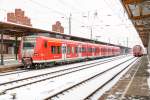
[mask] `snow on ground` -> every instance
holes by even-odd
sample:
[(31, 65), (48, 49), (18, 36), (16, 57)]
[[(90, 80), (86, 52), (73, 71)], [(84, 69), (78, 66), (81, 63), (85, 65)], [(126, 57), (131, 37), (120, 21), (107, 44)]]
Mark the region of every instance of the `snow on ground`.
[[(150, 89), (150, 75), (149, 77), (147, 80), (149, 88)], [(150, 64), (148, 67), (148, 70), (147, 71), (149, 72), (149, 76), (150, 74)]]
[[(98, 89), (96, 88), (102, 85), (115, 75), (124, 68), (131, 62), (134, 60), (130, 60), (132, 61), (125, 63), (118, 67), (116, 67), (116, 68), (109, 71), (94, 79), (88, 83), (84, 83), (88, 85), (84, 85), (84, 84), (80, 87), (82, 88), (78, 88), (78, 87), (74, 89), (71, 90), (69, 94), (65, 95), (65, 93), (58, 98), (58, 100), (60, 100), (61, 97), (61, 100), (69, 100), (71, 98), (76, 98), (73, 100), (82, 100), (86, 97), (91, 93), (94, 92), (92, 91)], [(95, 99), (97, 100), (99, 98)]]
[(150, 60), (148, 55), (147, 57), (148, 61), (148, 65), (146, 66), (148, 66), (148, 70), (147, 70), (149, 73), (149, 78), (147, 80), (149, 88), (150, 90)]
[[(19, 64), (19, 62), (17, 60), (13, 59), (5, 59), (4, 61), (4, 65), (10, 65), (15, 64)], [(1, 64), (1, 59), (0, 62)], [(1, 65), (0, 64), (0, 66), (1, 66)]]
[[(55, 93), (60, 90), (79, 82), (80, 81), (89, 77), (90, 76), (92, 76), (101, 71), (103, 71), (107, 69), (113, 65), (115, 65), (121, 61), (131, 58), (131, 55), (130, 57), (126, 57), (122, 60), (123, 59), (120, 59), (116, 61), (101, 65), (93, 68), (85, 69), (84, 71), (80, 71), (72, 74), (64, 75), (64, 76), (53, 79), (52, 79), (42, 82), (32, 85), (26, 86), (22, 88), (13, 90), (14, 91), (9, 91), (8, 90), (7, 95), (10, 94), (10, 95), (14, 93), (16, 93), (16, 96), (18, 100), (30, 100), (28, 99), (36, 100), (40, 100), (44, 98), (46, 96), (48, 96)], [(102, 77), (101, 76), (101, 80), (103, 78), (105, 80), (106, 77)]]
[[(111, 86), (114, 86), (126, 72), (137, 62), (140, 60), (138, 59), (137, 61), (132, 64), (125, 70), (112, 81), (106, 86), (105, 85), (102, 89), (92, 96), (92, 100), (98, 100), (96, 99), (103, 95), (106, 91), (111, 90), (109, 89), (113, 87)], [(121, 92), (120, 94), (122, 94)], [(111, 99), (110, 98), (110, 100), (111, 100)]]
[(2, 83), (6, 82), (20, 79), (28, 77), (37, 75), (41, 74), (48, 73), (56, 71), (61, 70), (65, 68), (65, 69), (70, 68), (81, 65), (92, 63), (100, 61), (103, 61), (108, 59), (112, 59), (114, 57), (110, 58), (100, 59), (98, 60), (90, 61), (78, 63), (66, 65), (61, 66), (57, 67), (49, 68), (38, 70), (34, 70), (29, 72), (25, 72), (16, 74), (4, 76), (0, 76), (0, 80), (1, 78), (0, 83)]

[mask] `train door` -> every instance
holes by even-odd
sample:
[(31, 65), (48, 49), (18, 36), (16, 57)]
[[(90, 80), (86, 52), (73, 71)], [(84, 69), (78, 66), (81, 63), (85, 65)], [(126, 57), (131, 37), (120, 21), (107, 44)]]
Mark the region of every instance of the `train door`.
[(82, 57), (81, 50), (82, 47), (79, 43), (78, 50), (78, 57), (81, 58)]
[(66, 60), (66, 52), (67, 48), (66, 44), (62, 44), (62, 60)]

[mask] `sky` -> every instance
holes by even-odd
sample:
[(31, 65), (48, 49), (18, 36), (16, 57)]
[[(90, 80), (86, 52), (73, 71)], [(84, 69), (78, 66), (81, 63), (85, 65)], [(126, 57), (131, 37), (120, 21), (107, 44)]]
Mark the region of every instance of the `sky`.
[(0, 21), (4, 21), (5, 22), (7, 18), (6, 19), (7, 12), (14, 12), (15, 8), (20, 8), (25, 11), (25, 15), (31, 18), (31, 22), (33, 26), (33, 27), (48, 30), (52, 30), (52, 26), (56, 21), (60, 21), (65, 30), (64, 34), (69, 34), (69, 18), (71, 14), (71, 35), (82, 37), (91, 39), (90, 38), (91, 34), (91, 29), (92, 31), (92, 39), (105, 42), (131, 47), (133, 47), (133, 45), (140, 44), (142, 45), (141, 39), (140, 39), (138, 34), (130, 20), (129, 20), (125, 10), (124, 10), (122, 5), (119, 0), (0, 0)]

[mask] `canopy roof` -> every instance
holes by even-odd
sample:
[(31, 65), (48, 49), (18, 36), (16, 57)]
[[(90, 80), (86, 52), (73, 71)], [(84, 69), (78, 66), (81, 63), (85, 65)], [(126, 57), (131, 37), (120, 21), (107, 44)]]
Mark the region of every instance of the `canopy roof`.
[(132, 22), (134, 25), (140, 36), (144, 46), (147, 47), (148, 45), (149, 35), (148, 35), (150, 32), (150, 0), (122, 0), (123, 5), (127, 12), (129, 17), (132, 21)]
[(85, 38), (75, 36), (69, 35), (64, 34), (51, 31), (47, 30), (46, 30), (35, 28), (28, 26), (18, 24), (7, 22), (0, 22), (0, 35), (3, 31), (3, 34), (8, 35), (10, 35), (14, 37), (16, 36), (19, 37), (30, 35), (37, 34), (39, 33), (45, 35), (45, 34), (50, 36), (51, 37), (63, 39), (73, 40), (85, 42), (89, 42), (94, 43), (92, 42), (96, 43), (99, 43), (107, 45), (117, 46), (119, 47), (126, 48), (123, 46), (121, 46), (108, 43), (97, 41)]

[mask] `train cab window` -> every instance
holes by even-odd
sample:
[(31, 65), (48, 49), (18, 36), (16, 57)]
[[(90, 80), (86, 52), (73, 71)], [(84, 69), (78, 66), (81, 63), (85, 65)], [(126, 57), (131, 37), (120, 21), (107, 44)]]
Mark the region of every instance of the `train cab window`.
[(33, 49), (35, 47), (35, 43), (31, 42), (24, 42), (23, 45), (23, 49)]

